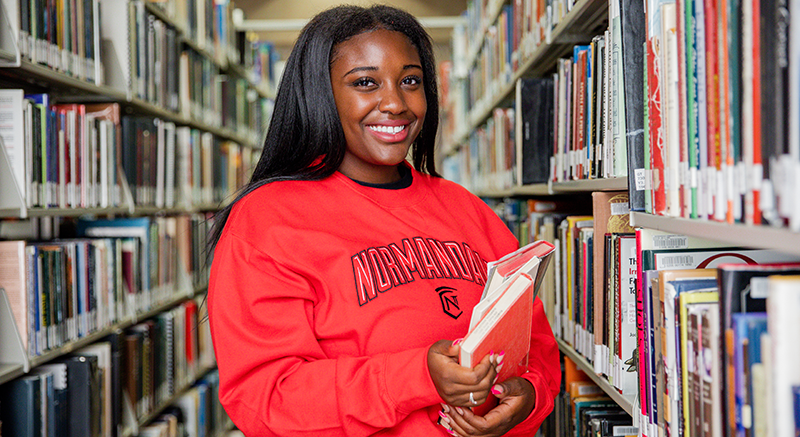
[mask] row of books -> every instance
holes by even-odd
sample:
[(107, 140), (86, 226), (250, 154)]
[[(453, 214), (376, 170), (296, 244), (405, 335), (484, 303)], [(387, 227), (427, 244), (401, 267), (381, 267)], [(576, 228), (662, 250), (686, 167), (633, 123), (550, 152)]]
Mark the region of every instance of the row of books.
[(455, 157), (449, 158), (458, 160), (459, 173), (453, 176), (456, 181), (471, 190), (502, 190), (516, 185), (515, 161), (515, 123), (516, 119), (514, 109), (508, 108), (498, 108), (493, 111), (492, 117), (482, 126), (472, 132), (467, 143), (460, 154)]
[(798, 86), (793, 78), (799, 59), (792, 54), (797, 43), (786, 4), (781, 2), (723, 2), (646, 2), (647, 21), (641, 23), (642, 33), (646, 33), (646, 79), (649, 140), (641, 164), (649, 177), (645, 203), (634, 208), (660, 215), (782, 226), (790, 225), (795, 230), (800, 229), (800, 215), (797, 211), (795, 174), (799, 167), (800, 129), (787, 121), (797, 117), (796, 97)]
[(147, 2), (161, 9), (180, 31), (184, 35), (202, 50), (211, 54), (218, 64), (224, 65), (229, 62), (238, 63), (241, 56), (236, 41), (237, 33), (233, 23), (233, 17), (234, 3), (228, 0), (147, 0)]
[(264, 85), (269, 89), (276, 89), (282, 72), (282, 62), (280, 58), (280, 54), (272, 41), (260, 40), (255, 32), (237, 32), (237, 44), (240, 55), (239, 64), (243, 65), (246, 70), (251, 72), (251, 81), (258, 85)]
[(183, 216), (174, 217), (90, 220), (79, 220), (75, 228), (82, 238), (65, 238), (46, 242), (6, 241), (0, 242), (3, 258), (1, 288), (5, 289), (24, 353), (29, 357), (34, 357), (121, 322), (133, 320), (140, 314), (181, 296), (189, 295), (204, 284), (207, 273), (204, 255), (206, 225), (195, 225), (206, 218)]
[(572, 8), (574, 1), (548, 0), (515, 0), (510, 2), (491, 0), (476, 0), (467, 2), (466, 25), (454, 27), (452, 39), (455, 80), (468, 79), (469, 98), (465, 102), (469, 109), (483, 105), (493, 100), (498, 91), (510, 82), (511, 77), (534, 53), (541, 44), (550, 42), (550, 32)]
[(20, 193), (28, 206), (47, 206), (67, 208), (106, 207), (121, 206), (124, 202), (118, 169), (121, 139), (118, 129), (120, 118), (119, 108), (115, 105), (101, 104), (78, 105), (74, 104), (53, 104), (48, 94), (26, 94), (20, 89), (0, 89), (0, 112), (9, 122), (0, 132)]
[[(514, 228), (523, 238), (552, 240), (558, 247), (554, 278), (545, 278), (540, 294), (555, 334), (587, 360), (595, 373), (604, 378), (613, 389), (633, 400), (641, 424), (643, 436), (663, 435), (667, 427), (679, 427), (684, 434), (711, 429), (708, 421), (703, 429), (696, 418), (721, 419), (723, 426), (732, 423), (730, 432), (712, 435), (743, 435), (736, 432), (755, 430), (755, 422), (763, 429), (763, 417), (775, 422), (774, 414), (791, 418), (791, 399), (787, 396), (797, 379), (787, 366), (797, 345), (782, 337), (772, 343), (770, 369), (763, 366), (752, 372), (738, 364), (746, 376), (736, 376), (731, 369), (735, 347), (742, 344), (733, 321), (737, 312), (764, 312), (769, 301), (769, 283), (765, 278), (771, 275), (798, 273), (798, 257), (772, 251), (732, 247), (728, 244), (641, 228), (633, 229), (628, 222), (628, 192), (595, 192), (591, 216), (569, 205), (562, 205), (559, 213), (537, 213), (532, 210), (538, 201), (528, 201), (528, 209), (518, 207), (520, 202), (505, 200), (497, 209), (501, 216), (515, 220)], [(713, 335), (701, 331), (703, 312), (690, 310), (694, 298), (699, 302), (720, 302)], [(750, 402), (754, 388), (731, 388), (758, 371), (765, 375), (755, 383), (769, 393), (758, 411)], [(800, 293), (800, 281), (775, 279), (775, 283), (789, 290), (776, 311), (784, 311)], [(711, 359), (718, 364), (707, 364), (709, 379), (719, 382), (713, 388), (687, 385), (703, 375), (679, 372), (700, 371), (700, 358)], [(711, 279), (702, 284), (707, 294), (682, 294), (682, 287), (698, 276)], [(711, 412), (690, 414), (704, 404), (698, 397), (704, 391), (715, 395)], [(765, 327), (774, 322), (784, 323), (779, 313), (775, 320), (762, 314), (740, 318), (761, 317)], [(695, 353), (693, 362), (681, 362), (681, 353)], [(696, 341), (714, 341), (713, 349), (705, 350)], [(769, 402), (788, 406), (789, 410), (776, 410)], [(697, 324), (691, 325), (686, 321), (695, 311)], [(775, 429), (762, 435), (789, 435)], [(686, 279), (682, 284), (668, 284)]]
[[(589, 44), (574, 46), (572, 58), (558, 59), (555, 73), (551, 76), (539, 78), (519, 78), (516, 83), (514, 108), (494, 108), (492, 118), (471, 133), (467, 143), (456, 153), (445, 158), (444, 167), (448, 172), (447, 177), (467, 184), (472, 190), (500, 190), (522, 185), (573, 180), (621, 177), (627, 176), (628, 153), (625, 135), (624, 110), (618, 110), (624, 93), (620, 91), (621, 82), (612, 71), (612, 51), (606, 48), (613, 35), (608, 30), (604, 35), (595, 37)], [(499, 158), (509, 166), (498, 171), (494, 157), (503, 151)], [(506, 148), (497, 147), (505, 137), (513, 137)], [(503, 115), (512, 122), (506, 123), (497, 121)]]
[(644, 311), (645, 360), (662, 366), (651, 365), (645, 372), (647, 381), (642, 408), (643, 420), (650, 425), (650, 434), (680, 431), (687, 435), (701, 435), (707, 428), (717, 435), (792, 435), (800, 426), (793, 414), (800, 406), (796, 393), (800, 382), (793, 362), (797, 350), (796, 319), (794, 312), (800, 295), (800, 263), (774, 264), (725, 264), (709, 269), (643, 272), (646, 299)]
[[(177, 60), (185, 41), (211, 56), (215, 64), (226, 68), (228, 64), (259, 67), (246, 78), (256, 85), (264, 83), (268, 89), (273, 89), (277, 82), (272, 66), (278, 61), (276, 52), (271, 50), (272, 55), (254, 62), (253, 47), (258, 51), (270, 45), (251, 39), (248, 45), (243, 32), (237, 32), (233, 25), (233, 3), (229, 1), (191, 0), (146, 2), (123, 0), (82, 0), (77, 2), (32, 0), (5, 0), (2, 7), (7, 13), (23, 59), (99, 85), (106, 83), (120, 84), (119, 74), (135, 83), (123, 86), (145, 100), (147, 95), (154, 95), (164, 107), (173, 109), (177, 104), (176, 98), (178, 82), (172, 79), (177, 73)], [(161, 9), (169, 21), (158, 19), (148, 11), (149, 4)], [(121, 67), (130, 64), (133, 72)], [(157, 75), (159, 79), (147, 79)]]
[(104, 12), (102, 28), (111, 48), (104, 55), (110, 56), (105, 62), (115, 74), (108, 77), (109, 84), (135, 97), (155, 104), (167, 110), (200, 120), (211, 126), (234, 129), (255, 142), (268, 114), (262, 112), (264, 98), (247, 95), (250, 83), (246, 78), (223, 74), (219, 66), (208, 57), (191, 46), (182, 45), (179, 31), (156, 16), (139, 0), (103, 0), (118, 2), (117, 8)]
[[(194, 45), (185, 43), (185, 34), (171, 22), (162, 20), (142, 0), (83, 0), (79, 2), (44, 2), (40, 0), (4, 0), (2, 5), (15, 29), (19, 28), (20, 46), (23, 59), (39, 64), (44, 64), (68, 75), (99, 84), (107, 84), (123, 93), (128, 98), (137, 98), (189, 119), (197, 120), (209, 126), (234, 130), (256, 145), (271, 113), (271, 102), (261, 93), (255, 93), (251, 84), (260, 84), (265, 77), (268, 89), (277, 84), (275, 64), (280, 61), (275, 49), (268, 50), (268, 56), (258, 55), (258, 63), (253, 60), (255, 50), (272, 46), (258, 40), (244, 41), (244, 36), (231, 35), (231, 46), (238, 46), (237, 38), (243, 40), (241, 45), (252, 47), (246, 57), (231, 55), (236, 64), (247, 61), (254, 69), (246, 71), (224, 67)], [(228, 11), (232, 8), (228, 2), (200, 2)]]
[(172, 207), (183, 206), (218, 204), (224, 201), (245, 183), (258, 157), (258, 151), (248, 147), (243, 147), (232, 141), (222, 140), (210, 133), (183, 126), (177, 127), (174, 123), (147, 116), (126, 116), (121, 119), (122, 153), (122, 166), (133, 197), (133, 203), (138, 206)]
[[(595, 372), (603, 375), (624, 395), (635, 395), (641, 390), (647, 365), (642, 351), (647, 350), (642, 342), (642, 309), (646, 309), (647, 294), (636, 286), (646, 282), (642, 272), (653, 270), (691, 269), (699, 267), (714, 267), (726, 263), (763, 263), (797, 261), (797, 257), (772, 251), (731, 247), (727, 244), (670, 235), (647, 229), (631, 229), (627, 224), (627, 217), (624, 213), (618, 216), (598, 208), (603, 203), (596, 201), (610, 194), (596, 192), (594, 216), (571, 216), (561, 223), (562, 273), (561, 282), (557, 283), (555, 331), (580, 354), (593, 364)], [(622, 219), (622, 228), (611, 231), (612, 223)]]
[[(89, 435), (94, 436), (143, 435), (139, 423), (177, 396), (174, 406), (181, 410), (182, 424), (198, 435), (197, 426), (217, 429), (226, 425), (226, 419), (214, 396), (218, 386), (218, 375), (214, 372), (206, 374), (215, 365), (209, 330), (199, 310), (200, 298), (187, 300), (155, 318), (144, 321), (125, 330), (112, 333), (97, 342), (40, 366), (25, 375), (0, 386), (0, 412), (3, 434), (25, 436)], [(149, 426), (160, 427), (157, 423)]]
[(639, 427), (633, 426), (633, 418), (611, 399), (606, 394), (598, 385), (567, 356), (562, 354), (562, 384), (561, 389), (555, 400), (554, 410), (545, 420), (540, 429), (541, 436), (568, 437), (617, 437), (638, 436)]
[(20, 195), (27, 207), (54, 207), (67, 208), (116, 207), (126, 205), (129, 201), (138, 206), (153, 206), (161, 208), (184, 207), (221, 202), (245, 182), (258, 155), (256, 150), (216, 137), (210, 133), (153, 117), (121, 115), (121, 106), (115, 103), (93, 104), (53, 104), (48, 94), (27, 95), (20, 89), (0, 89), (0, 113), (11, 122), (0, 133)]
[(543, 44), (549, 44), (551, 31), (571, 9), (574, 2), (570, 0), (516, 0), (512, 2), (475, 0), (468, 2), (465, 25), (454, 27), (451, 46), (453, 50), (452, 74), (447, 75), (449, 84), (445, 99), (449, 103), (443, 106), (455, 114), (454, 123), (443, 123), (443, 138), (448, 145), (463, 140), (464, 128), (458, 120), (470, 120), (470, 115), (485, 110), (511, 83), (511, 79), (529, 60)]
[(557, 181), (619, 177), (627, 176), (627, 153), (622, 133), (625, 125), (622, 112), (618, 110), (623, 94), (620, 89), (622, 83), (613, 68), (617, 60), (611, 46), (613, 36), (609, 30), (602, 36), (594, 37), (590, 44), (574, 46), (572, 58), (558, 60), (557, 72), (553, 77), (555, 94), (554, 99), (553, 147), (550, 180)]
[[(127, 91), (131, 91), (133, 96), (153, 103), (170, 111), (177, 112), (179, 108), (179, 79), (178, 58), (182, 45), (178, 38), (178, 31), (145, 8), (144, 1), (127, 1), (106, 5), (112, 7), (111, 12), (103, 9), (102, 22), (103, 30), (126, 24), (128, 28), (128, 50), (136, 49), (129, 58), (131, 72), (123, 71), (128, 81)], [(127, 18), (127, 23), (121, 23), (119, 16)], [(109, 78), (111, 84), (117, 84), (116, 79)], [(120, 47), (114, 47), (116, 52)], [(112, 44), (117, 42), (113, 39)]]
[(103, 84), (105, 72), (101, 56), (100, 5), (101, 0), (82, 0), (73, 2), (61, 0), (54, 1), (36, 0), (4, 0), (3, 7), (7, 12), (18, 41), (20, 55), (27, 60), (93, 83)]

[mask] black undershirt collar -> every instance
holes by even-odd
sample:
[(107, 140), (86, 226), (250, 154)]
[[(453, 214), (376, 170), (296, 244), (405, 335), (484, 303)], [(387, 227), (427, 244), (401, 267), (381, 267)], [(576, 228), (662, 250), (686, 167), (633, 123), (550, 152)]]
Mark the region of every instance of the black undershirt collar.
[(354, 180), (353, 181), (363, 186), (367, 187), (392, 190), (397, 190), (410, 187), (413, 181), (412, 171), (405, 165), (398, 165), (398, 171), (400, 174), (400, 178), (398, 181), (382, 184), (378, 184), (365, 182)]

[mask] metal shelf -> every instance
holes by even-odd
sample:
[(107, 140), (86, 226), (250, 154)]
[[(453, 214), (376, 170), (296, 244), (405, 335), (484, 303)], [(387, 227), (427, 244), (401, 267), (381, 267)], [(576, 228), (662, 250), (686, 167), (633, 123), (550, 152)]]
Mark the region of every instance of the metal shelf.
[(583, 192), (604, 191), (610, 191), (627, 190), (627, 177), (617, 177), (615, 178), (595, 179), (573, 180), (575, 181), (554, 182), (552, 185), (553, 192), (558, 193)]
[(24, 370), (22, 364), (10, 364), (0, 363), (0, 385), (1, 385), (20, 376), (24, 375)]
[(618, 178), (593, 179), (559, 182), (552, 182), (536, 184), (516, 186), (505, 190), (477, 190), (473, 191), (477, 196), (494, 198), (522, 196), (545, 196), (562, 194), (587, 193), (598, 191), (623, 191), (627, 190), (627, 177), (616, 177)]
[(27, 217), (52, 217), (56, 216), (63, 217), (77, 217), (87, 215), (96, 215), (101, 216), (130, 214), (130, 209), (126, 206), (118, 206), (120, 207), (97, 208), (61, 208), (57, 207), (49, 208), (42, 208), (40, 207), (27, 209)]
[(554, 194), (551, 183), (540, 183), (538, 184), (525, 185), (514, 187), (512, 190), (514, 194), (518, 196), (545, 195), (550, 195)]
[(12, 67), (0, 69), (1, 71), (38, 86), (51, 88), (55, 86), (57, 88), (74, 92), (89, 93), (90, 97), (82, 93), (82, 98), (97, 101), (114, 101), (123, 102), (127, 101), (128, 97), (126, 93), (118, 89), (103, 85), (97, 85), (91, 82), (71, 76), (67, 74), (42, 65), (25, 60), (21, 60), (19, 67)]
[(633, 226), (648, 228), (673, 233), (710, 239), (747, 247), (769, 249), (800, 256), (800, 233), (784, 228), (724, 223), (698, 219), (690, 219), (660, 216), (638, 212), (631, 212), (630, 219)]
[(582, 370), (610, 397), (632, 417), (634, 414), (635, 396), (624, 396), (604, 378), (595, 373), (591, 364), (582, 356), (578, 353), (570, 346), (560, 339), (556, 338), (559, 349), (574, 362)]

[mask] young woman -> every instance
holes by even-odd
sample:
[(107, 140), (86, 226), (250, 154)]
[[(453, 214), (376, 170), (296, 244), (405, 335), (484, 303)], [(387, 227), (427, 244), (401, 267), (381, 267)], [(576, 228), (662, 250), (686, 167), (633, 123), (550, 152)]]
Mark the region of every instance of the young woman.
[[(517, 248), (518, 243), (501, 220), (480, 199), (436, 174), (433, 155), (438, 116), (435, 66), (429, 37), (415, 19), (405, 12), (386, 6), (362, 7), (343, 6), (328, 10), (313, 18), (302, 32), (288, 60), (262, 154), (251, 180), (234, 202), (221, 213), (211, 242), (215, 247), (208, 297), (210, 322), (221, 380), (220, 399), (237, 426), (248, 436), (335, 436), (530, 435), (551, 411), (560, 380), (558, 352), (540, 302), (536, 300), (529, 365), (523, 376), (495, 382), (498, 367), (504, 365), (501, 351), (486, 357), (472, 369), (458, 365), (458, 339), (466, 333), (471, 308), (478, 302), (485, 281), (486, 263)], [(501, 402), (482, 418), (467, 408), (485, 402), (491, 391)], [(412, 150), (413, 168), (405, 159)]]

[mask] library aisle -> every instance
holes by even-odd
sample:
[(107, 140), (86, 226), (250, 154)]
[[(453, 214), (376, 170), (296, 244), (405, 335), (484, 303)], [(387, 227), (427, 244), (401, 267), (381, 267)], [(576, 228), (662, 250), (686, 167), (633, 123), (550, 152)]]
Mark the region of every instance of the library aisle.
[[(536, 435), (544, 437), (631, 436), (793, 437), (800, 433), (800, 155), (800, 99), (800, 23), (793, 23), (786, 1), (604, 0), (466, 0), (438, 62), (441, 119), (436, 165), (443, 177), (463, 185), (492, 207), (523, 244), (547, 240), (556, 248), (538, 292), (561, 352), (562, 384), (554, 409)], [(205, 247), (214, 216), (249, 179), (271, 117), (284, 49), (246, 29), (239, 10), (228, 0), (80, 0), (74, 1), (0, 0), (0, 436), (241, 436), (218, 402), (219, 381), (207, 318), (208, 256)]]

